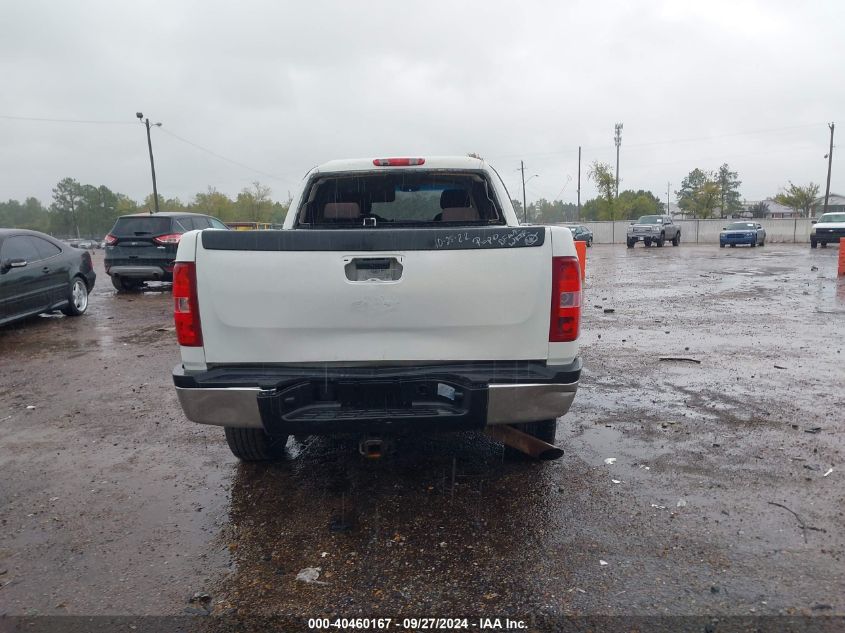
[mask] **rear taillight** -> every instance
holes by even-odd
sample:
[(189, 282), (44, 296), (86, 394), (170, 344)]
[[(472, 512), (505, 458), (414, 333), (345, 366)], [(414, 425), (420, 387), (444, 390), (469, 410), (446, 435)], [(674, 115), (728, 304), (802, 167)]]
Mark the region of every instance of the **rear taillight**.
[(111, 245), (109, 246), (116, 244), (118, 238), (111, 234), (109, 234), (105, 237), (105, 241), (106, 245)]
[(197, 295), (196, 270), (194, 262), (177, 262), (174, 267), (172, 293), (174, 301), (174, 319), (178, 343), (182, 346), (197, 347), (202, 346), (202, 334)]
[(181, 238), (181, 234), (171, 234), (163, 235), (153, 238), (154, 242), (161, 245), (167, 245), (178, 244)]
[(425, 164), (425, 158), (381, 158), (379, 159), (374, 159), (372, 163), (376, 166), (417, 166)]
[(578, 339), (581, 313), (581, 286), (580, 267), (576, 257), (552, 257), (552, 292), (549, 337), (549, 342), (570, 342)]

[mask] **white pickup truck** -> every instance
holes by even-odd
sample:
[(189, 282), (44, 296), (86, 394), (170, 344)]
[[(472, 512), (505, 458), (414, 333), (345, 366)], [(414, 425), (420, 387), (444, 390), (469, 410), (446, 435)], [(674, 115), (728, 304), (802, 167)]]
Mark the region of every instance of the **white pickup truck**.
[[(179, 243), (172, 290), (181, 360), (172, 373), (180, 404), (190, 421), (224, 427), (230, 448), (243, 461), (281, 458), (288, 436), (354, 432), (377, 438), (392, 432), (513, 429), (550, 444), (554, 442), (557, 417), (566, 414), (576, 394), (581, 368), (578, 341), (581, 313), (581, 275), (571, 232), (565, 227), (520, 226), (501, 178), (488, 163), (467, 157), (365, 159), (332, 161), (310, 171), (293, 200), (282, 230), (236, 232), (211, 229), (186, 233)], [(377, 454), (378, 442), (367, 444)]]

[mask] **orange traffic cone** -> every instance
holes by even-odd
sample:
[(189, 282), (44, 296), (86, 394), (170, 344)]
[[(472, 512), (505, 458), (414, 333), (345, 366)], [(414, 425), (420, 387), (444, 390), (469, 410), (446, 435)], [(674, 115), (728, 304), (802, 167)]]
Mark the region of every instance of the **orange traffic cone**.
[[(576, 248), (581, 274), (581, 279), (583, 283), (585, 279), (586, 267), (586, 242), (582, 241), (575, 241), (574, 243)], [(840, 252), (840, 258), (841, 256), (841, 250)]]

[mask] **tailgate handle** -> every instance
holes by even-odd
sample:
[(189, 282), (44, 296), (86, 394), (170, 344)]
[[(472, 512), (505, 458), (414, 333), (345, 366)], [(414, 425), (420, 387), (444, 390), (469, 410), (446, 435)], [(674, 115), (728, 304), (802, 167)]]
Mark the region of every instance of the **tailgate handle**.
[(344, 258), (344, 267), (347, 280), (355, 282), (386, 282), (397, 281), (402, 277), (403, 267), (401, 257), (380, 257), (376, 258), (356, 257)]

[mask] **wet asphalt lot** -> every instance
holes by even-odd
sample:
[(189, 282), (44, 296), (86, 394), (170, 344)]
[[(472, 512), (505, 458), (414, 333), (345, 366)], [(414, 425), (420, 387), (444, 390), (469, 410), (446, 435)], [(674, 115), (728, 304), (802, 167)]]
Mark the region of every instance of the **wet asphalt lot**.
[[(837, 249), (812, 251), (805, 245), (770, 244), (754, 250), (688, 245), (650, 249), (601, 246), (590, 248), (582, 339), (585, 370), (573, 410), (559, 422), (558, 442), (567, 452), (558, 462), (538, 464), (510, 460), (492, 441), (470, 434), (397, 439), (390, 453), (374, 463), (357, 456), (355, 438), (290, 440), (288, 460), (274, 465), (239, 465), (226, 447), (222, 431), (184, 421), (171, 385), (170, 370), (178, 362), (167, 286), (139, 294), (116, 294), (102, 271), (102, 253), (95, 254), (100, 276), (87, 315), (79, 319), (42, 316), (0, 331), (0, 614), (182, 614), (195, 591), (208, 593), (214, 613), (373, 616), (580, 614), (845, 614), (845, 525), (843, 437), (845, 422), (845, 280), (835, 280)], [(304, 567), (320, 567), (322, 584), (297, 583), (295, 576)], [(702, 362), (660, 361), (661, 356), (688, 357)]]

